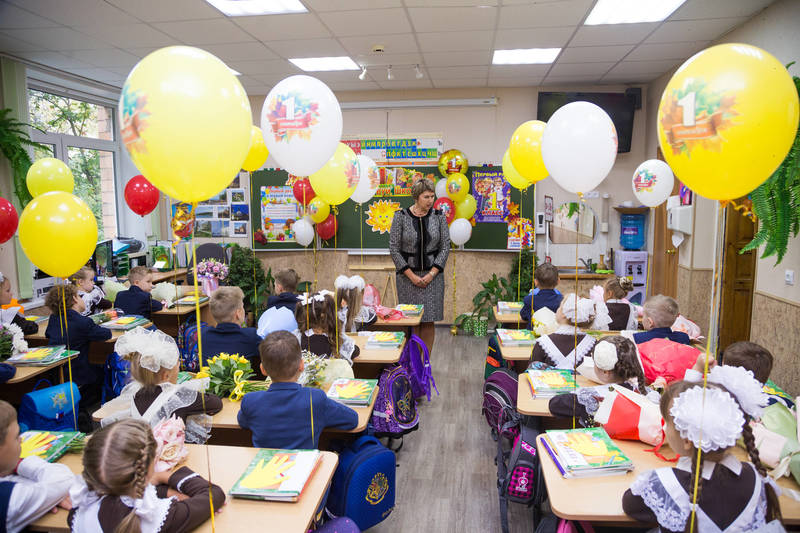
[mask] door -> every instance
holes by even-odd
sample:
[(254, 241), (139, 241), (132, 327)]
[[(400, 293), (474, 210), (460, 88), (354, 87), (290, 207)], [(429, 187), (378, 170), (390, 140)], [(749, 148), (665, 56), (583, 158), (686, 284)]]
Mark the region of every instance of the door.
[[(672, 245), (671, 232), (667, 228), (667, 218), (666, 201), (651, 211), (654, 243), (651, 261), (652, 265), (651, 275), (647, 295), (660, 294), (676, 298), (677, 294), (678, 250)], [(673, 187), (672, 195), (678, 194), (679, 184), (677, 179)], [(664, 161), (660, 146), (657, 150), (657, 159)]]
[[(756, 227), (755, 223), (734, 209), (729, 208), (727, 212), (720, 316), (719, 351), (723, 350), (733, 342), (749, 340), (756, 261), (756, 251), (752, 250), (742, 254), (738, 252), (753, 239)], [(736, 203), (746, 202), (746, 198), (739, 198)]]

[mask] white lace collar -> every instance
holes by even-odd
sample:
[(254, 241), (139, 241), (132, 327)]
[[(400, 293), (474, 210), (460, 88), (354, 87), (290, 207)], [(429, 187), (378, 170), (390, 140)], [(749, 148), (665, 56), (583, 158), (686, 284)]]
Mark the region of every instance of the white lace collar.
[(569, 335), (573, 335), (577, 332), (579, 334), (583, 333), (575, 326), (566, 324), (564, 325), (559, 325), (558, 329), (553, 334)]
[[(76, 476), (76, 480), (70, 488), (70, 498), (75, 511), (72, 527), (72, 531), (78, 531), (82, 533), (103, 533), (99, 520), (99, 513), (102, 500), (106, 497), (89, 490), (82, 476)], [(124, 496), (119, 499), (127, 506), (133, 508), (140, 521), (142, 533), (157, 533), (161, 530), (174, 498), (159, 498), (154, 485), (148, 484), (141, 499), (136, 499)]]
[[(724, 466), (737, 475), (741, 475), (742, 463), (730, 453), (726, 453), (721, 460), (717, 462), (706, 460), (704, 462), (702, 475), (703, 479), (708, 480), (710, 479), (717, 464)], [(676, 464), (675, 468), (687, 472), (691, 472), (691, 467), (695, 456), (681, 456)]]

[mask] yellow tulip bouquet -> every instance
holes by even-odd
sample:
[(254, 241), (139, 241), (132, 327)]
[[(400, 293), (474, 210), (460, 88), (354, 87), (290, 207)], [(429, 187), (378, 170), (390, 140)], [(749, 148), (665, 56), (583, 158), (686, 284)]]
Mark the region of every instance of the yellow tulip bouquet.
[(268, 377), (265, 381), (248, 381), (248, 379), (255, 375), (248, 359), (237, 354), (221, 353), (208, 361), (207, 366), (203, 366), (196, 375), (195, 379), (209, 378), (209, 391), (221, 397), (227, 396), (234, 401), (239, 401), (245, 393), (269, 389), (271, 381)]

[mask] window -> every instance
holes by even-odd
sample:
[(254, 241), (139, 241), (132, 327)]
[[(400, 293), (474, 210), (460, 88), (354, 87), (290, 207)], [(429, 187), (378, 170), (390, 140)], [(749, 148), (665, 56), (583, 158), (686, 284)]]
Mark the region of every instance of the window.
[(32, 139), (45, 146), (34, 150), (34, 158), (55, 157), (67, 163), (72, 171), (75, 181), (74, 193), (86, 202), (96, 217), (98, 225), (98, 240), (117, 237), (117, 212), (115, 186), (115, 178), (118, 165), (119, 147), (114, 134), (114, 108), (103, 104), (76, 99), (31, 88), (28, 93), (30, 122), (33, 127)]

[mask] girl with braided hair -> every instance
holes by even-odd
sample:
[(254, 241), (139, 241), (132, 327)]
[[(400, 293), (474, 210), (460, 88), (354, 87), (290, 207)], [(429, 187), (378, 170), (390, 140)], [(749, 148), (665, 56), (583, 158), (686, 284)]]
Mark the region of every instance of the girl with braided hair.
[[(670, 447), (681, 456), (675, 467), (661, 468), (642, 473), (623, 496), (623, 508), (626, 514), (639, 521), (659, 524), (661, 532), (685, 532), (783, 531), (775, 482), (769, 477), (759, 459), (749, 422), (752, 417), (758, 417), (766, 400), (757, 381), (743, 374), (728, 378), (729, 389), (710, 381), (704, 391), (702, 384), (688, 381), (675, 382), (663, 394), (660, 405), (665, 422), (666, 439)], [(741, 462), (730, 452), (741, 435), (751, 462)], [(695, 479), (699, 469), (700, 473), (697, 489), (695, 512), (692, 520)]]
[(215, 512), (224, 504), (225, 493), (220, 487), (213, 485), (185, 466), (173, 472), (154, 472), (156, 443), (149, 425), (141, 420), (126, 419), (96, 431), (89, 440), (83, 454), (83, 475), (77, 479), (70, 491), (72, 506), (68, 519), (71, 531), (83, 533), (166, 533), (192, 530), (210, 518), (209, 486)]

